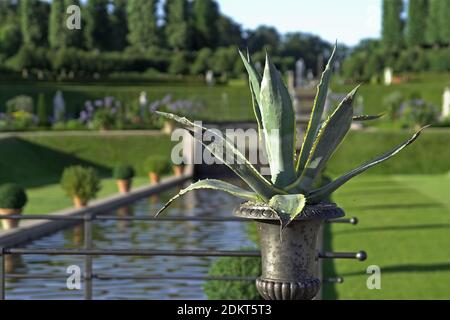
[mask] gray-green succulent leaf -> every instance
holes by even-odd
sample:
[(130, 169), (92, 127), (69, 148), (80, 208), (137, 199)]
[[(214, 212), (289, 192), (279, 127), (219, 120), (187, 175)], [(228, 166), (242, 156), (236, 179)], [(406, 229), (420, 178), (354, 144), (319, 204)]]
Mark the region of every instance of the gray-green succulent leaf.
[(243, 53), (239, 51), (240, 56), (243, 62), (249, 76), (249, 85), (251, 93), (252, 103), (254, 112), (258, 127), (258, 133), (259, 141), (262, 142), (262, 120), (260, 106), (260, 95), (262, 76), (260, 75), (251, 61), (249, 54), (248, 53), (246, 58)]
[(158, 216), (166, 209), (171, 205), (171, 203), (181, 196), (189, 192), (194, 190), (205, 189), (210, 189), (223, 191), (228, 193), (234, 196), (241, 198), (245, 200), (256, 202), (262, 202), (258, 194), (246, 190), (229, 183), (220, 180), (210, 179), (205, 180), (201, 180), (192, 184), (186, 188), (180, 191), (177, 195), (172, 198), (157, 212), (156, 216)]
[[(194, 131), (196, 128), (202, 131), (202, 133), (207, 133), (213, 138), (211, 143), (207, 144), (203, 139), (198, 139), (205, 147), (210, 152), (220, 161), (226, 165), (238, 175), (253, 190), (260, 195), (260, 197), (268, 201), (273, 195), (286, 193), (286, 192), (274, 186), (261, 175), (258, 171), (233, 144), (230, 140), (215, 131), (203, 127), (191, 121), (184, 117), (180, 117), (173, 114), (161, 112), (157, 112), (157, 114), (180, 123), (189, 130)], [(228, 161), (224, 156), (224, 147), (226, 151), (232, 153), (234, 157), (233, 161)], [(193, 138), (196, 138), (195, 133)]]
[(385, 116), (387, 114), (385, 113), (379, 113), (381, 114), (373, 115), (361, 115), (355, 116), (353, 117), (353, 121), (359, 122), (368, 121), (376, 120), (381, 118)]
[(304, 170), (293, 186), (292, 186), (294, 190), (301, 192), (309, 191), (315, 180), (320, 174), (325, 167), (328, 161), (337, 149), (350, 129), (353, 117), (353, 107), (352, 105), (356, 94), (359, 88), (359, 85), (347, 95), (329, 118), (324, 123), (312, 147), (312, 149)]
[(421, 129), (417, 132), (409, 139), (395, 148), (388, 152), (347, 173), (325, 186), (313, 191), (307, 195), (308, 203), (316, 203), (325, 198), (351, 179), (364, 172), (372, 167), (381, 163), (389, 159), (397, 154), (416, 140), (427, 126)]
[(267, 55), (263, 78), (261, 84), (260, 99), (261, 117), (264, 134), (266, 148), (271, 174), (273, 184), (282, 189), (292, 183), (295, 179), (294, 157), (295, 153), (296, 126), (295, 115), (290, 95), (282, 79), (281, 75)]
[(291, 194), (289, 195), (277, 195), (271, 198), (269, 202), (269, 207), (276, 213), (279, 218), (281, 222), (282, 229), (286, 228), (298, 215), (300, 215), (306, 204), (306, 197), (302, 194)]
[(296, 168), (297, 176), (300, 176), (304, 169), (308, 160), (312, 148), (321, 126), (323, 114), (332, 72), (332, 68), (334, 64), (336, 56), (336, 44), (332, 53), (332, 54), (322, 75), (317, 89), (317, 93), (315, 98), (311, 115), (307, 128), (302, 146), (297, 161)]

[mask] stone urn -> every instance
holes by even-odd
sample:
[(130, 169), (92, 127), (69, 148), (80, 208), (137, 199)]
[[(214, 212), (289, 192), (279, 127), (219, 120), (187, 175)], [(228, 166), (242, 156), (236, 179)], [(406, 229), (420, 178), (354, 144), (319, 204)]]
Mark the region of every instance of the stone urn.
[(318, 253), (316, 244), (320, 227), (325, 220), (338, 218), (345, 216), (344, 211), (332, 203), (322, 203), (315, 205), (306, 205), (301, 214), (280, 234), (280, 222), (277, 216), (269, 207), (252, 203), (245, 203), (235, 210), (235, 217), (256, 220), (259, 237), (262, 259), (262, 274), (256, 281), (257, 290), (264, 299), (269, 300), (309, 300), (315, 298), (320, 288), (321, 284), (318, 274)]

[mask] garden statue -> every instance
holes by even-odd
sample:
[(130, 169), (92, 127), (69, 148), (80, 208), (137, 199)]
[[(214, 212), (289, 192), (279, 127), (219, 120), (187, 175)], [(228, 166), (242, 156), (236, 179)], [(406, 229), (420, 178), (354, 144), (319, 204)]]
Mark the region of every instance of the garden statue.
[(393, 76), (393, 72), (392, 68), (386, 68), (384, 71), (384, 84), (388, 86), (392, 84)]
[(215, 157), (226, 165), (240, 177), (249, 189), (245, 189), (221, 180), (211, 179), (197, 181), (181, 191), (168, 202), (157, 214), (161, 213), (177, 198), (191, 191), (199, 189), (212, 189), (224, 191), (246, 200), (235, 212), (236, 217), (256, 220), (259, 234), (262, 260), (262, 276), (256, 280), (257, 289), (264, 299), (291, 300), (313, 299), (318, 292), (321, 284), (317, 276), (318, 268), (316, 245), (319, 230), (324, 221), (344, 216), (343, 210), (327, 200), (331, 194), (351, 179), (371, 168), (391, 158), (416, 140), (422, 130), (415, 133), (411, 138), (384, 154), (321, 186), (316, 184), (329, 160), (348, 133), (353, 122), (378, 119), (381, 115), (354, 115), (353, 103), (358, 87), (348, 94), (325, 121), (322, 120), (333, 64), (335, 60), (336, 46), (319, 83), (311, 115), (300, 152), (296, 150), (297, 141), (295, 114), (290, 96), (281, 75), (267, 55), (264, 73), (259, 73), (249, 58), (240, 53), (248, 74), (253, 107), (258, 126), (259, 137), (264, 144), (267, 153), (270, 170), (270, 179), (263, 176), (254, 166), (238, 149), (231, 140), (212, 130), (203, 127), (198, 123), (173, 114), (158, 112), (161, 116), (178, 122), (190, 131), (205, 133), (214, 138), (210, 144), (197, 134), (193, 134)]
[(442, 119), (446, 119), (450, 118), (450, 87), (446, 87), (446, 88), (443, 95), (443, 101), (441, 117)]
[(55, 96), (53, 100), (53, 118), (55, 123), (59, 122), (64, 121), (65, 115), (65, 103), (62, 92), (58, 90), (55, 95)]
[(308, 84), (311, 84), (314, 80), (314, 75), (311, 69), (309, 69), (307, 73), (307, 76)]
[(148, 102), (147, 93), (144, 91), (142, 91), (139, 97), (139, 108), (141, 117), (144, 119), (147, 108)]
[(209, 70), (206, 72), (205, 79), (208, 86), (213, 86), (215, 82), (214, 77), (214, 72), (211, 70)]
[(300, 87), (304, 86), (304, 79), (305, 65), (304, 60), (300, 58), (296, 63), (296, 70), (295, 74), (296, 78), (295, 83), (296, 88), (300, 88)]

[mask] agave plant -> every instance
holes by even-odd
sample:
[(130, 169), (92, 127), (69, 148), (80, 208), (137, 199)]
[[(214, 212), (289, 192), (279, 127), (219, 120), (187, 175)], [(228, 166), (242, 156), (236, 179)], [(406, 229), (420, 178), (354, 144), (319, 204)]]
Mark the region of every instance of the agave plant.
[[(335, 57), (336, 45), (318, 86), (311, 115), (300, 152), (296, 153), (296, 127), (295, 114), (291, 98), (280, 73), (273, 64), (269, 56), (267, 56), (263, 75), (259, 74), (249, 57), (239, 52), (249, 76), (249, 83), (254, 111), (258, 126), (260, 140), (264, 142), (269, 162), (271, 177), (270, 181), (262, 176), (229, 139), (182, 117), (158, 111), (159, 115), (178, 122), (191, 131), (200, 130), (214, 136), (214, 141), (208, 144), (200, 141), (215, 157), (224, 163), (240, 177), (251, 190), (247, 190), (223, 181), (208, 179), (196, 182), (181, 191), (166, 204), (157, 214), (158, 215), (168, 207), (174, 200), (190, 191), (198, 189), (212, 189), (221, 190), (248, 201), (270, 207), (280, 219), (283, 229), (300, 214), (306, 204), (318, 204), (346, 182), (374, 166), (392, 157), (417, 139), (423, 129), (414, 134), (411, 138), (388, 152), (343, 175), (325, 186), (315, 189), (314, 183), (324, 169), (328, 161), (349, 131), (353, 121), (365, 121), (377, 119), (382, 115), (355, 116), (352, 104), (359, 86), (348, 94), (330, 116), (323, 121), (324, 107)], [(222, 150), (221, 146), (234, 153), (234, 162), (226, 161), (223, 154), (216, 150)]]

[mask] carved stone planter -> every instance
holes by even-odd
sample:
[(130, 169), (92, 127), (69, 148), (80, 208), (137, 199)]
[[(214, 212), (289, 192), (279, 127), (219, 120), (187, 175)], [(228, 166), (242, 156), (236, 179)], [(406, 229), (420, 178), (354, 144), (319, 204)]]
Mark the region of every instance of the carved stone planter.
[(307, 205), (302, 212), (283, 232), (282, 238), (280, 238), (280, 223), (275, 213), (267, 207), (246, 202), (235, 211), (235, 216), (248, 219), (256, 220), (259, 235), (262, 258), (262, 275), (256, 281), (257, 288), (262, 297), (267, 300), (309, 300), (315, 297), (319, 290), (321, 285), (318, 275), (318, 267), (316, 243), (319, 229), (324, 220), (338, 218), (344, 216), (344, 212), (334, 204), (328, 203), (323, 203), (315, 205)]

